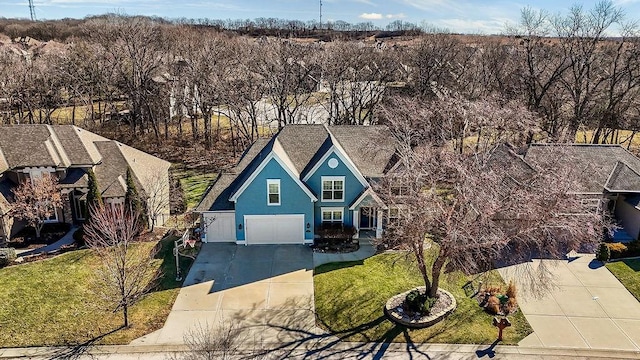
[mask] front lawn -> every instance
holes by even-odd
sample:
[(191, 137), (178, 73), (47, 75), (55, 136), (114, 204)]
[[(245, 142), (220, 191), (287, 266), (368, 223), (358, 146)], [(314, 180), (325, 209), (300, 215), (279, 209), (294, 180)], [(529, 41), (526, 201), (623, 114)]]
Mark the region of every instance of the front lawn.
[[(429, 328), (405, 331), (403, 327), (397, 327), (383, 316), (383, 306), (391, 296), (424, 284), (414, 264), (410, 262), (405, 254), (394, 254), (380, 254), (360, 262), (326, 264), (315, 269), (314, 282), (317, 319), (321, 326), (346, 341), (363, 341), (457, 343), (490, 344), (497, 338), (497, 329), (492, 326), (492, 316), (484, 312), (475, 299), (466, 296), (463, 287), (469, 279), (459, 272), (444, 275), (440, 285), (454, 295), (458, 303), (457, 309), (443, 321)], [(533, 331), (522, 314), (518, 313), (509, 317), (513, 325), (505, 330), (504, 344), (515, 344)], [(492, 271), (482, 276), (483, 283), (504, 286), (504, 282), (496, 271)]]
[(628, 259), (630, 260), (625, 260), (607, 263), (606, 266), (627, 289), (630, 292), (640, 301), (640, 259)]
[[(162, 247), (154, 264), (164, 275), (156, 290), (149, 294), (131, 309), (130, 316), (131, 328), (118, 330), (122, 323), (122, 313), (110, 311), (91, 288), (95, 269), (100, 263), (90, 250), (78, 250), (46, 260), (0, 269), (0, 305), (0, 347), (13, 347), (80, 344), (107, 335), (97, 342), (107, 344), (125, 344), (136, 338), (162, 327), (179, 291), (180, 283), (175, 282), (175, 263), (172, 254), (173, 238), (167, 238), (161, 241)], [(190, 264), (189, 259), (183, 259), (181, 266), (185, 274)], [(150, 249), (157, 243), (146, 242), (138, 244)]]

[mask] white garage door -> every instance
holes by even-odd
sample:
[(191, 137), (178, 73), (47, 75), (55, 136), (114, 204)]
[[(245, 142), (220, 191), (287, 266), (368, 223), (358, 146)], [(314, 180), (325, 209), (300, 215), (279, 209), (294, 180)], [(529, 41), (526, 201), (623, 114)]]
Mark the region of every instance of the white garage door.
[(258, 244), (300, 244), (304, 243), (304, 215), (247, 215), (244, 217), (245, 221), (245, 233), (247, 245)]
[(210, 242), (236, 242), (235, 229), (235, 212), (231, 211), (232, 212), (222, 212), (204, 213), (202, 219), (204, 232), (206, 237), (203, 241)]

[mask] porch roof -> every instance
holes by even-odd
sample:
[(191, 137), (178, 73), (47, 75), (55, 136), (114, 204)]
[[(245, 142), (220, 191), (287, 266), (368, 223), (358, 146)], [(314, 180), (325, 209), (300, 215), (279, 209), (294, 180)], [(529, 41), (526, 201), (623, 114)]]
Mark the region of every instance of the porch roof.
[(373, 191), (371, 187), (369, 187), (362, 192), (356, 199), (356, 200), (351, 203), (348, 210), (354, 210), (358, 207), (368, 198), (372, 199), (378, 206), (384, 209), (388, 208), (382, 199)]

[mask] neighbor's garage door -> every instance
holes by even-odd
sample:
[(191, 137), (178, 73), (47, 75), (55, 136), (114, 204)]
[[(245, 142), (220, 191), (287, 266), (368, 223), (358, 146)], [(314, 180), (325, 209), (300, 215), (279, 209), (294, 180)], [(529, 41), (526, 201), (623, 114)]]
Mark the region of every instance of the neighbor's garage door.
[(206, 235), (205, 242), (236, 242), (235, 229), (235, 212), (217, 212), (215, 213), (203, 213), (202, 219), (203, 223), (203, 228)]
[(264, 244), (300, 244), (304, 243), (304, 215), (247, 215), (244, 217), (245, 221), (245, 233), (247, 245)]

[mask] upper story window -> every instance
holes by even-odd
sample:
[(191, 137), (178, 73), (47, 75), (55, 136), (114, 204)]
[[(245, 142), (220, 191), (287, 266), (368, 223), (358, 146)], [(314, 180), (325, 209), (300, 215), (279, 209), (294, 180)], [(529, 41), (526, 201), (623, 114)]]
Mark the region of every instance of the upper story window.
[(329, 202), (340, 202), (344, 201), (344, 186), (345, 176), (323, 176), (322, 179), (322, 201)]
[(272, 206), (281, 204), (280, 193), (280, 179), (268, 179), (267, 182), (267, 195), (268, 205), (272, 205)]

